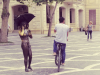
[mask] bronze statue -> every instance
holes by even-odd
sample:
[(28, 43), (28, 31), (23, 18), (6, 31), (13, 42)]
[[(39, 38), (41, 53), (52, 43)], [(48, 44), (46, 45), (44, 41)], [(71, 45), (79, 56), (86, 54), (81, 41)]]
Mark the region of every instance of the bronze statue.
[[(31, 51), (31, 46), (29, 42), (29, 37), (32, 39), (32, 34), (31, 34), (31, 31), (28, 29), (29, 27), (28, 23), (24, 22), (21, 23), (20, 27), (19, 27), (19, 35), (21, 39), (22, 40), (21, 47), (23, 52), (23, 56), (24, 56), (24, 65), (25, 65), (25, 72), (29, 72), (29, 71), (32, 71), (32, 68), (31, 68), (31, 61), (32, 61), (32, 51)], [(29, 65), (27, 66), (27, 64)], [(29, 60), (28, 60), (29, 57)], [(28, 64), (29, 63), (29, 64)]]

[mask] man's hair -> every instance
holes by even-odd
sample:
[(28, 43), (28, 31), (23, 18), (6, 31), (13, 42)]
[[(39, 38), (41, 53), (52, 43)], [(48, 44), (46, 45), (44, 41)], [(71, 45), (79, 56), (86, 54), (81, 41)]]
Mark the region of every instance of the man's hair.
[(65, 19), (66, 18), (60, 17), (59, 20), (60, 23), (62, 23)]

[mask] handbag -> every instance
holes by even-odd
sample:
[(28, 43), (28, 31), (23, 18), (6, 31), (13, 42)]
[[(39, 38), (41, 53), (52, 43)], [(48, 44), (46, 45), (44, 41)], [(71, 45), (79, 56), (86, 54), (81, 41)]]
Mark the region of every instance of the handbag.
[(85, 31), (85, 35), (87, 35), (87, 31)]

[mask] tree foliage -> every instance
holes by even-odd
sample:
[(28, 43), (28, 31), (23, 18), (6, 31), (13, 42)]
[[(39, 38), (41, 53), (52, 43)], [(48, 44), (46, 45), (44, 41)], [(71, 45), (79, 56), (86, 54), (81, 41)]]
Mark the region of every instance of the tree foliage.
[(49, 3), (53, 3), (55, 1), (58, 3), (61, 3), (66, 0), (16, 0), (17, 1), (21, 3), (24, 3), (24, 1), (31, 1), (37, 3), (37, 5), (39, 5)]

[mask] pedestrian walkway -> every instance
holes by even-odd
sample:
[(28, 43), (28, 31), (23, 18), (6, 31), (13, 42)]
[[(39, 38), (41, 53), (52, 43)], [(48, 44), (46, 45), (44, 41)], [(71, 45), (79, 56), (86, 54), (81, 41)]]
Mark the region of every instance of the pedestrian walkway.
[(75, 32), (69, 33), (69, 40), (67, 44), (66, 51), (66, 62), (65, 66), (61, 66), (61, 68), (60, 72), (57, 72), (57, 66), (55, 65), (54, 56), (52, 56), (53, 44), (54, 37), (44, 37), (47, 35), (41, 35), (33, 34), (33, 39), (30, 39), (30, 42), (32, 50), (32, 64), (33, 72), (26, 73), (24, 70), (24, 63), (23, 54), (21, 48), (21, 41), (19, 35), (17, 33), (13, 33), (9, 34), (8, 40), (15, 43), (12, 45), (10, 45), (0, 46), (0, 75), (100, 75), (100, 33), (98, 30), (97, 32), (93, 32), (93, 37), (92, 41), (87, 41), (87, 37), (84, 32)]

